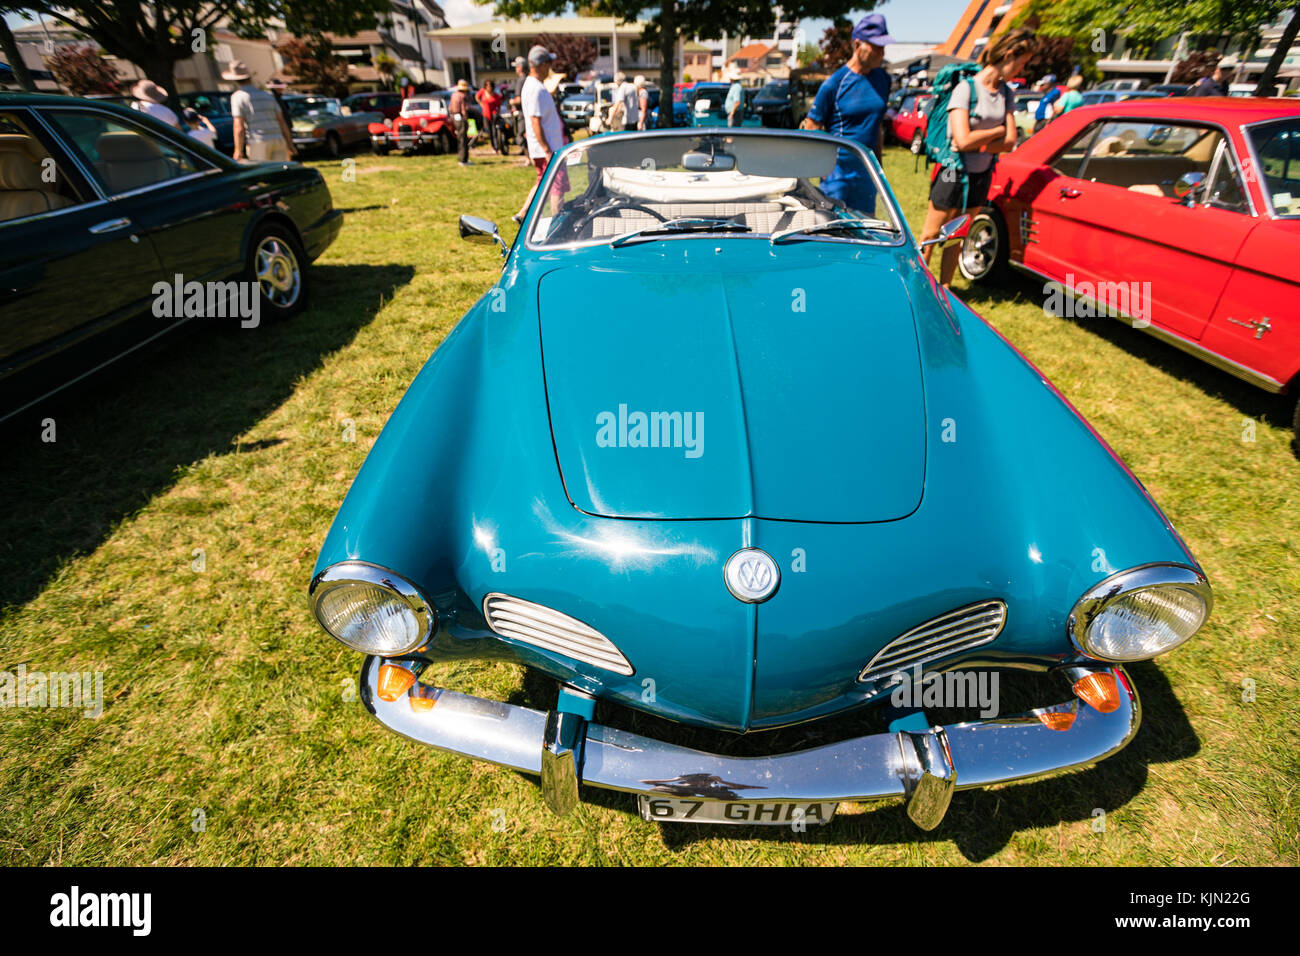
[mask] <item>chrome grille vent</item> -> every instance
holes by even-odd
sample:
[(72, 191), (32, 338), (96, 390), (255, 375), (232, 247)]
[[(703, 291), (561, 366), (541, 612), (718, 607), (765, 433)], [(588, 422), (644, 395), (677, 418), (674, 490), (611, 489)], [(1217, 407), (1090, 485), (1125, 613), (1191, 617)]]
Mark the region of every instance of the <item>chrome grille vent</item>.
[(1001, 600), (989, 600), (951, 611), (911, 629), (882, 648), (863, 669), (858, 678), (859, 682), (874, 682), (883, 677), (981, 646), (994, 640), (1002, 630), (1006, 619), (1006, 606)]
[(490, 593), (483, 599), (483, 612), (490, 628), (499, 635), (624, 675), (634, 674), (633, 667), (610, 640), (584, 623), (545, 606), (499, 593)]

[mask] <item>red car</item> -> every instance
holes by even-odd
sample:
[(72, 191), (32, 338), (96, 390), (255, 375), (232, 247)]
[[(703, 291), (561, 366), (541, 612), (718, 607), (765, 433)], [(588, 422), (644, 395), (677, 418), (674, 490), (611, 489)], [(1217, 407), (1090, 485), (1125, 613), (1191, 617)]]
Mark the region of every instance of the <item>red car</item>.
[[(959, 258), (962, 273), (975, 282), (993, 279), (1009, 264), (1060, 286), (1051, 292), (1073, 316), (1114, 315), (1262, 389), (1293, 396), (1300, 392), (1300, 104), (1280, 99), (1159, 98), (1080, 107), (1055, 120), (997, 163), (987, 207), (973, 218)], [(1296, 405), (1294, 422), (1300, 451), (1300, 405)]]
[(934, 98), (929, 92), (909, 92), (903, 96), (898, 109), (890, 119), (890, 132), (898, 142), (909, 146), (913, 154), (920, 154), (923, 149), (923, 143), (927, 129), (928, 113)]
[(436, 153), (448, 153), (455, 150), (457, 141), (447, 111), (445, 99), (433, 94), (414, 96), (404, 101), (397, 119), (368, 124), (372, 147), (376, 153), (384, 154), (391, 150), (406, 152), (417, 152), (429, 149)]

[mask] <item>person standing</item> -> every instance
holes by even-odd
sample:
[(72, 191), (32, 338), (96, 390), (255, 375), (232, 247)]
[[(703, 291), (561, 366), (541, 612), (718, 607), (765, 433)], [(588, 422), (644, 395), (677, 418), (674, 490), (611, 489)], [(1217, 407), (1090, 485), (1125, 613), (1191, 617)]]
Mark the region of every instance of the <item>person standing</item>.
[(649, 93), (646, 87), (646, 78), (642, 75), (636, 75), (634, 82), (638, 97), (638, 119), (636, 127), (639, 130), (646, 130), (650, 113), (649, 98)]
[(460, 166), (468, 166), (473, 164), (469, 159), (468, 107), (469, 99), (468, 95), (470, 87), (468, 81), (464, 79), (460, 79), (449, 99), (448, 110), (458, 142), (458, 160)]
[(517, 77), (510, 101), (515, 127), (514, 133), (515, 139), (521, 146), (523, 156), (528, 156), (528, 149), (526, 141), (526, 123), (522, 111), (522, 89), (528, 75), (527, 62), (523, 56), (517, 56), (513, 62)]
[(614, 108), (611, 115), (611, 127), (615, 131), (637, 129), (639, 116), (638, 102), (639, 98), (637, 87), (627, 77), (625, 73), (619, 72), (615, 77)]
[(185, 108), (182, 113), (185, 125), (184, 129), (192, 137), (210, 148), (216, 148), (216, 132), (215, 128), (206, 117), (191, 108)]
[(168, 92), (149, 79), (142, 79), (134, 85), (131, 92), (134, 100), (131, 105), (132, 108), (177, 128), (181, 127), (176, 113), (166, 105)]
[(1084, 81), (1081, 74), (1075, 73), (1066, 81), (1066, 89), (1054, 106), (1054, 116), (1061, 116), (1073, 109), (1083, 105), (1081, 91)]
[[(566, 143), (565, 128), (553, 98), (543, 83), (550, 72), (550, 63), (556, 56), (540, 45), (534, 45), (528, 53), (530, 73), (524, 83), (521, 95), (521, 105), (525, 119), (528, 153), (537, 171), (537, 180), (520, 210), (512, 219), (521, 223), (555, 151)], [(562, 166), (558, 171), (552, 188), (551, 201), (552, 214), (556, 213), (569, 187), (567, 172)]]
[(738, 79), (733, 79), (727, 93), (724, 103), (724, 112), (727, 118), (727, 126), (732, 127), (741, 127), (743, 120), (745, 103), (744, 88)]
[(1035, 109), (1035, 123), (1033, 129), (1036, 133), (1051, 120), (1053, 104), (1062, 96), (1062, 89), (1055, 85), (1056, 79), (1054, 74), (1047, 74), (1036, 84), (1036, 88), (1042, 95)]
[(496, 128), (495, 116), (504, 98), (496, 91), (494, 81), (488, 79), (483, 82), (481, 89), (475, 93), (475, 99), (480, 108), (484, 127), (488, 132), (491, 141), (495, 147), (500, 146), (499, 150), (503, 155), (507, 152), (502, 135)]
[[(848, 61), (823, 82), (802, 125), (804, 129), (824, 130), (856, 141), (879, 157), (883, 149), (883, 121), (891, 85), (889, 74), (882, 67), (886, 45), (895, 42), (888, 34), (885, 19), (881, 14), (870, 14), (861, 19), (852, 30), (853, 52)], [(868, 215), (874, 215), (876, 196), (875, 187), (866, 168), (856, 155), (841, 148), (831, 175), (823, 179), (820, 189), (828, 197), (843, 201), (848, 207)]]
[[(953, 167), (936, 166), (921, 242), (937, 238), (943, 225), (964, 212), (971, 213), (986, 204), (996, 154), (1013, 150), (1017, 142), (1017, 130), (1014, 119), (1014, 93), (1007, 80), (1021, 75), (1038, 48), (1034, 31), (1016, 27), (988, 44), (981, 53), (979, 61), (982, 69), (972, 77), (959, 78), (948, 99), (947, 118), (952, 146), (962, 157), (962, 175), (953, 175)], [(943, 249), (940, 272), (941, 285), (948, 289), (956, 269), (959, 249), (954, 245)], [(934, 246), (925, 248), (927, 265)], [(942, 122), (944, 118), (932, 116), (930, 122)]]
[(233, 117), (234, 155), (235, 160), (264, 161), (286, 161), (296, 155), (289, 126), (273, 94), (253, 86), (250, 69), (241, 61), (235, 60), (222, 75), (222, 79), (240, 84), (232, 94), (230, 104)]
[(1187, 95), (1200, 97), (1207, 96), (1228, 96), (1228, 90), (1223, 80), (1223, 71), (1217, 63), (1212, 72), (1200, 78), (1193, 86)]

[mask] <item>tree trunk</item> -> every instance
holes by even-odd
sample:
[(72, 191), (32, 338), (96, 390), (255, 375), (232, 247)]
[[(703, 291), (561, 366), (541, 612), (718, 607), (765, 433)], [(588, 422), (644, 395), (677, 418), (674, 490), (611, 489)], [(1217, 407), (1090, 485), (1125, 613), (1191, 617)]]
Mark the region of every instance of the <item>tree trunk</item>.
[(16, 80), (23, 90), (30, 92), (36, 92), (36, 87), (33, 79), (22, 57), (15, 38), (7, 22), (0, 14), (0, 47), (14, 73)]
[(660, 83), (660, 95), (658, 111), (658, 128), (667, 128), (673, 126), (673, 99), (676, 71), (676, 48), (678, 36), (678, 28), (676, 20), (676, 0), (663, 0), (660, 12), (659, 35), (659, 46), (661, 58)]
[(1274, 80), (1294, 41), (1300, 29), (1300, 4), (1293, 9), (1290, 20), (1283, 32), (1261, 76), (1258, 84), (1254, 92), (1254, 96), (1270, 96), (1273, 92)]
[(175, 85), (174, 73), (176, 61), (165, 56), (156, 58), (152, 57), (147, 59), (142, 58), (136, 62), (136, 66), (143, 71), (147, 78), (166, 90), (168, 105), (179, 116), (181, 109)]

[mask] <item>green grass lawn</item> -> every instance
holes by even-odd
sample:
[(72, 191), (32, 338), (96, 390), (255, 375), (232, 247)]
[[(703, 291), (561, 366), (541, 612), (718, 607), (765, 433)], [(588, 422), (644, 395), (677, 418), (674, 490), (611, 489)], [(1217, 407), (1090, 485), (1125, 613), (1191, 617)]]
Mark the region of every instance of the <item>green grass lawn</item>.
[[(1202, 561), (1216, 590), (1214, 617), (1197, 638), (1167, 658), (1131, 668), (1145, 705), (1142, 732), (1125, 752), (1091, 770), (955, 797), (946, 822), (928, 835), (913, 828), (897, 801), (848, 808), (825, 830), (663, 826), (640, 821), (633, 798), (595, 791), (570, 819), (551, 817), (533, 778), (429, 750), (384, 730), (354, 698), (359, 656), (322, 634), (307, 608), (305, 590), (319, 545), (345, 492), (406, 385), (469, 306), (500, 274), (497, 251), (456, 239), (455, 217), (464, 211), (508, 222), (534, 177), (531, 167), (488, 157), (466, 170), (451, 157), (358, 157), (352, 182), (339, 163), (318, 163), (347, 219), (340, 238), (315, 267), (312, 308), (293, 322), (255, 330), (201, 330), (51, 409), (58, 441), (44, 444), (34, 423), (6, 434), (2, 474), (7, 529), (0, 550), (0, 670), (104, 670), (105, 712), (96, 720), (65, 710), (0, 710), (0, 864), (682, 863), (771, 864), (1262, 864), (1298, 862), (1300, 754), (1300, 465), (1289, 452), (1284, 405), (1112, 319), (1063, 320), (1043, 314), (1041, 285), (1018, 277), (999, 290), (957, 290), (1053, 380), (1133, 468)], [(456, 689), (546, 707), (547, 683), (511, 664), (466, 662), (437, 667), (434, 680)], [(918, 232), (927, 181), (904, 150), (890, 148), (885, 167)], [(1254, 681), (1255, 701), (1243, 702), (1243, 681)], [(1255, 441), (1242, 441), (1247, 419), (1254, 422)]]

